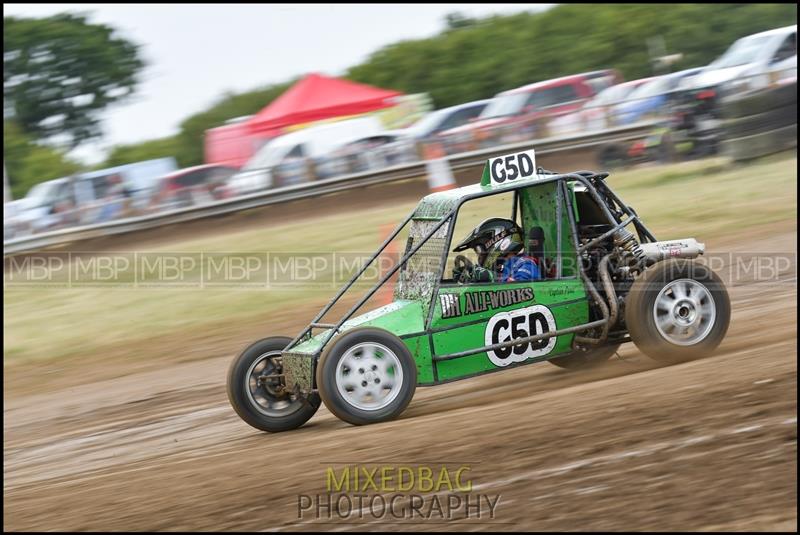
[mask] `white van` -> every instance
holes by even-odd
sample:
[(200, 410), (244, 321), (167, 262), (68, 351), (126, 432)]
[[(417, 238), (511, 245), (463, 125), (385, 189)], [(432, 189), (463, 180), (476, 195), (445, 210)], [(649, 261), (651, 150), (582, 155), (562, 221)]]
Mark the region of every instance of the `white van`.
[(88, 224), (100, 222), (99, 218), (103, 215), (103, 204), (110, 185), (109, 178), (115, 175), (119, 177), (130, 195), (133, 208), (143, 208), (148, 198), (150, 191), (158, 178), (177, 169), (176, 159), (172, 157), (166, 157), (77, 174), (72, 179), (64, 177), (35, 184), (15, 206), (15, 216), (9, 222), (21, 233), (42, 231), (52, 226), (63, 223), (63, 216), (55, 214), (57, 205), (61, 204), (74, 207), (75, 219), (72, 224)]
[(279, 166), (295, 165), (302, 170), (308, 158), (315, 159), (325, 156), (340, 147), (356, 140), (382, 134), (384, 130), (379, 120), (373, 117), (362, 117), (307, 128), (281, 136), (269, 142), (256, 153), (228, 183), (236, 195), (272, 187), (273, 183), (273, 169)]
[(772, 76), (782, 77), (794, 70), (796, 76), (797, 41), (796, 30), (798, 26), (794, 25), (762, 32), (744, 37), (734, 42), (725, 53), (697, 74), (682, 81), (678, 89), (691, 91), (711, 89), (717, 90), (723, 88), (729, 91), (742, 91), (769, 86)]

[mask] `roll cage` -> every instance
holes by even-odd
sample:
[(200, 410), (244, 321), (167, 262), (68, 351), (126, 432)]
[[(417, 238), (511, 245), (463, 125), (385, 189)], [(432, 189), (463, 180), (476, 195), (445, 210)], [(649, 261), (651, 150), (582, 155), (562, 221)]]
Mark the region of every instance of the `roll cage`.
[[(427, 311), (425, 329), (430, 329), (437, 294), (442, 281), (442, 274), (451, 244), (457, 214), (464, 203), (476, 199), (509, 192), (514, 192), (512, 219), (516, 218), (519, 190), (556, 182), (556, 210), (566, 208), (571, 242), (578, 256), (591, 247), (612, 236), (629, 225), (634, 224), (640, 243), (655, 242), (655, 238), (633, 209), (623, 202), (604, 181), (608, 174), (583, 171), (560, 174), (538, 168), (536, 178), (513, 182), (503, 186), (475, 185), (430, 195), (422, 200), (418, 207), (399, 224), (372, 255), (315, 317), (292, 341), (283, 351), (289, 352), (300, 343), (312, 337), (314, 328), (328, 330), (312, 357), (318, 358), (328, 343), (349, 319), (396, 273), (407, 265), (410, 259), (435, 235), (445, 229), (444, 245), (435, 275), (418, 298), (426, 302)], [(355, 283), (386, 248), (412, 221), (427, 221), (432, 223), (431, 228), (415, 243), (410, 236), (406, 250), (399, 262), (383, 275), (377, 283), (335, 323), (324, 323), (320, 321)], [(568, 182), (581, 184), (599, 207), (611, 229), (583, 244), (580, 244), (573, 196), (569, 194)], [(442, 355), (438, 360), (444, 360), (561, 335), (600, 327), (608, 323), (608, 311), (595, 285), (587, 275), (583, 263), (579, 261), (577, 265), (578, 273), (592, 298), (604, 312), (604, 318), (584, 324), (491, 346), (487, 346), (449, 355)], [(561, 274), (561, 247), (557, 247), (557, 279)], [(561, 243), (561, 225), (558, 225), (557, 243)], [(401, 276), (398, 289), (404, 284)]]

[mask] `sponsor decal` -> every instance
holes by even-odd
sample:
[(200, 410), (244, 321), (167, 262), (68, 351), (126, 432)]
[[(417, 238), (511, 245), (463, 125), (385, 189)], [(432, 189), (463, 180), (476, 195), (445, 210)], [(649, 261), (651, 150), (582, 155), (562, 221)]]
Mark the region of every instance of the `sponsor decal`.
[(532, 300), (534, 297), (533, 289), (529, 288), (520, 288), (471, 292), (465, 292), (465, 299), (464, 314), (471, 314), (492, 309), (502, 308), (516, 304)]
[[(507, 240), (509, 244), (511, 240), (507, 237), (514, 231), (511, 229), (505, 229), (495, 235), (486, 241), (484, 245), (485, 249), (488, 249), (498, 242), (502, 240)], [(509, 245), (504, 243), (501, 247)]]
[[(535, 305), (512, 311), (498, 313), (489, 320), (485, 332), (485, 344), (489, 346), (514, 340), (526, 338), (547, 332), (552, 332), (556, 330), (556, 323), (552, 312), (546, 307), (542, 305)], [(490, 361), (497, 366), (503, 367), (516, 362), (521, 362), (528, 359), (545, 355), (551, 352), (556, 345), (557, 337), (552, 337), (539, 340), (506, 347), (487, 352)]]
[(439, 296), (443, 319), (461, 316), (461, 311), (459, 298), (459, 294), (440, 294)]
[(464, 305), (462, 309), (459, 294), (440, 294), (439, 297), (443, 319), (458, 317), (464, 315), (468, 315), (509, 306), (533, 300), (534, 293), (532, 288), (517, 288), (468, 292), (464, 292)]

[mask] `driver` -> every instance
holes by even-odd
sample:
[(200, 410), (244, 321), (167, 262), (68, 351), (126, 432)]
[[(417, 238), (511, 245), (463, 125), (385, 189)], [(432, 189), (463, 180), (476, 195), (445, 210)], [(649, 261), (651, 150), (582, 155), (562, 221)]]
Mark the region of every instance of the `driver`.
[[(539, 280), (541, 277), (539, 267), (535, 259), (524, 255), (523, 233), (521, 228), (511, 220), (499, 218), (491, 218), (484, 221), (457, 245), (453, 251), (458, 252), (472, 248), (477, 255), (478, 266), (473, 266), (462, 256), (457, 257), (454, 279), (463, 282), (478, 282), (491, 281), (506, 282)], [(464, 267), (458, 266), (459, 257)]]

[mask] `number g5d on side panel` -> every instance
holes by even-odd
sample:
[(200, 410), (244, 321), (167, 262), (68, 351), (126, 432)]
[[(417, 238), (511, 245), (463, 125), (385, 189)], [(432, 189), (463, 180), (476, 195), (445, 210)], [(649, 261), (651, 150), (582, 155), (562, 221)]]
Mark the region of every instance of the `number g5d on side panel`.
[[(485, 332), (485, 342), (487, 346), (530, 337), (547, 332), (552, 332), (556, 330), (556, 322), (552, 313), (545, 305), (535, 305), (508, 312), (498, 313), (489, 320)], [(557, 338), (552, 337), (532, 342), (524, 343), (487, 352), (490, 361), (497, 366), (503, 367), (515, 362), (521, 362), (530, 358), (546, 355), (552, 351), (556, 344)]]
[(489, 160), (489, 169), (492, 184), (497, 185), (507, 184), (521, 178), (529, 178), (536, 175), (536, 163), (534, 150), (531, 150), (523, 152), (494, 158)]

